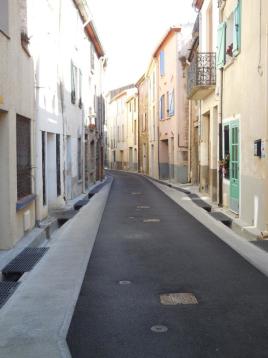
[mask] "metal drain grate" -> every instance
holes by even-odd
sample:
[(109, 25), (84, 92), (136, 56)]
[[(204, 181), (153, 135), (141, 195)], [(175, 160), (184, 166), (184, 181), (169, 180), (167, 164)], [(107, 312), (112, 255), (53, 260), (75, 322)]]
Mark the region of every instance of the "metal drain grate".
[(0, 282), (0, 308), (3, 306), (14, 292), (18, 286), (20, 284), (16, 282)]
[(195, 296), (191, 293), (170, 293), (168, 294), (161, 294), (160, 297), (160, 301), (162, 305), (179, 305), (177, 304), (185, 305), (189, 305), (198, 304), (198, 302)]
[(22, 273), (30, 271), (41, 258), (47, 252), (48, 248), (26, 248), (10, 262), (3, 268), (2, 272), (5, 276), (9, 274), (10, 273)]

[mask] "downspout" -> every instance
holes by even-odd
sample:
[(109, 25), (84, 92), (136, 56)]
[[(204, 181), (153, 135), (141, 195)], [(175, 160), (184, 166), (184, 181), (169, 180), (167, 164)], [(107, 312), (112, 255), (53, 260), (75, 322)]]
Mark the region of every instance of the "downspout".
[[(222, 132), (223, 112), (223, 68), (221, 68), (220, 73), (220, 97), (219, 116), (219, 161), (221, 162), (223, 159), (223, 146), (222, 139), (223, 141)], [(219, 201), (218, 206), (221, 207), (223, 206), (223, 173), (221, 168), (219, 166)]]

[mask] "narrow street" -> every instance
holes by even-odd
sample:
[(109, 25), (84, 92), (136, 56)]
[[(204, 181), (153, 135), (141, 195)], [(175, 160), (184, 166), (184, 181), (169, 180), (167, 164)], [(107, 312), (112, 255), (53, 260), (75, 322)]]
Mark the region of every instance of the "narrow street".
[[(190, 215), (143, 177), (137, 175), (120, 172), (112, 172), (114, 181), (86, 273), (68, 335), (68, 344), (73, 358), (104, 358), (134, 358), (229, 357), (268, 357), (268, 328), (267, 313), (268, 279), (248, 263)], [(160, 301), (160, 295), (172, 293), (191, 293), (196, 297), (198, 304), (163, 305)], [(164, 325), (168, 330), (164, 332), (153, 332), (150, 328), (156, 325)]]

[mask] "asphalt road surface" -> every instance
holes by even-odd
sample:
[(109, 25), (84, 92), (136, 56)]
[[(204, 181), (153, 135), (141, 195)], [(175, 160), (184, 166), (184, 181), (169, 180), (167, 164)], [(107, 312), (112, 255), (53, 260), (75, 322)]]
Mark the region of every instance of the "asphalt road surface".
[[(181, 358), (198, 357), (251, 358), (268, 357), (268, 279), (248, 263), (206, 228), (148, 181), (141, 176), (119, 172), (112, 172), (114, 181), (91, 257), (88, 266), (68, 335), (68, 344), (73, 358)], [(199, 303), (164, 305), (160, 303), (160, 294), (191, 293)], [(156, 325), (165, 326), (168, 330), (164, 332), (153, 332), (150, 328)], [(130, 284), (119, 284), (119, 281), (130, 281)]]

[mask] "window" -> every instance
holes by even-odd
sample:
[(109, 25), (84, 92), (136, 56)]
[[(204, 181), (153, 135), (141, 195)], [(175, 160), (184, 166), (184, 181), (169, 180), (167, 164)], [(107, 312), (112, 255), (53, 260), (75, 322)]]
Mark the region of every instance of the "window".
[(17, 150), (17, 199), (19, 200), (31, 194), (32, 194), (32, 190), (31, 167), (31, 123), (30, 119), (24, 117), (17, 114), (16, 119), (16, 128)]
[(169, 102), (168, 100), (169, 104), (168, 102), (169, 108), (169, 116), (174, 116), (175, 111), (174, 104), (174, 89), (170, 92), (169, 93)]
[(8, 35), (9, 31), (9, 10), (8, 6), (9, 0), (1, 0), (0, 3), (0, 32), (2, 32), (7, 35)]
[(78, 144), (77, 152), (78, 168), (78, 179), (79, 181), (82, 180), (82, 164), (81, 147), (81, 138), (78, 138), (77, 146)]
[(90, 53), (90, 57), (91, 69), (93, 71), (95, 66), (94, 59), (94, 52), (95, 52), (93, 44), (91, 43)]
[(76, 103), (77, 89), (77, 69), (74, 65), (72, 61), (71, 63), (71, 103), (74, 104)]
[(240, 52), (241, 46), (241, 8), (240, 1), (238, 1), (237, 5), (233, 12), (229, 17), (226, 22), (221, 23), (218, 28), (217, 51), (217, 67), (221, 68), (233, 58), (237, 56)]
[(164, 51), (162, 51), (164, 50), (160, 51), (160, 75), (163, 76), (165, 75), (165, 60)]
[(82, 72), (83, 71), (79, 70), (79, 103), (78, 101), (79, 108), (82, 108)]
[(143, 118), (142, 126), (142, 130), (144, 133), (147, 129), (147, 115), (148, 114), (144, 113)]
[(167, 91), (166, 96), (166, 108), (167, 118), (169, 115), (169, 101), (170, 93), (171, 92)]
[(160, 120), (163, 120), (164, 119), (165, 107), (165, 95), (162, 95), (160, 99), (160, 111), (159, 109)]
[(56, 134), (56, 166), (57, 184), (57, 196), (60, 196), (61, 194), (61, 173), (60, 168), (61, 164), (60, 155), (60, 134)]

